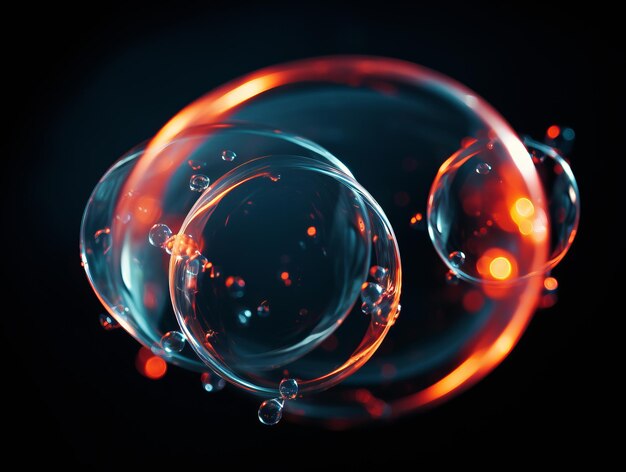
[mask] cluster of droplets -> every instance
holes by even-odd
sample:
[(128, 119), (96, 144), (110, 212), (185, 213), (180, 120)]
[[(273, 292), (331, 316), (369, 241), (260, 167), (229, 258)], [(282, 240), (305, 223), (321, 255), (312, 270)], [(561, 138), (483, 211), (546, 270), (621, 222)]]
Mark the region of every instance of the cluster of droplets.
[[(389, 269), (378, 265), (373, 265), (369, 271), (369, 276), (374, 281), (367, 281), (362, 284), (360, 294), (361, 302), (361, 310), (364, 314), (372, 317), (375, 324), (386, 324), (391, 314), (393, 297), (389, 285)], [(399, 305), (396, 314), (399, 313)]]
[(294, 400), (297, 398), (299, 391), (299, 386), (297, 380), (292, 378), (286, 378), (281, 381), (278, 389), (280, 397), (267, 400), (261, 403), (258, 412), (258, 417), (261, 423), (267, 425), (275, 425), (281, 420), (285, 403), (285, 401)]

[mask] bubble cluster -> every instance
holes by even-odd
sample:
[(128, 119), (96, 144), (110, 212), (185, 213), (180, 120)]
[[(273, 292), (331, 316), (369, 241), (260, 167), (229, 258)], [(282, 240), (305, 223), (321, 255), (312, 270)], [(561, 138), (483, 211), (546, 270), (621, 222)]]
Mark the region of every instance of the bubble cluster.
[(121, 327), (145, 345), (138, 369), (149, 378), (163, 377), (168, 362), (199, 373), (204, 391), (219, 392), (228, 383), (263, 399), (257, 415), (262, 424), (276, 425), (285, 413), (331, 423), (334, 428), (377, 419), (396, 417), (446, 399), (483, 377), (510, 352), (537, 307), (554, 305), (559, 281), (551, 273), (572, 245), (579, 224), (580, 200), (577, 185), (565, 154), (571, 150), (575, 134), (571, 128), (554, 125), (547, 129), (544, 142), (519, 137), (485, 101), (457, 82), (415, 65), (384, 58), (337, 57), (302, 61), (261, 70), (210, 92), (180, 112), (149, 142), (120, 157), (97, 185), (85, 210), (81, 230), (81, 259), (91, 284), (108, 311), (99, 320), (105, 330)]

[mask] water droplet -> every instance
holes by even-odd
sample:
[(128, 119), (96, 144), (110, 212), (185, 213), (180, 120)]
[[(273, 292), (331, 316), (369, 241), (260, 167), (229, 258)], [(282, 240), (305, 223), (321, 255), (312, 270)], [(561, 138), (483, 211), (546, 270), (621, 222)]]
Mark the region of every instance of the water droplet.
[(282, 417), (283, 403), (281, 399), (274, 398), (276, 399), (265, 400), (260, 406), (258, 412), (258, 417), (261, 423), (265, 425), (275, 425), (280, 421)]
[(225, 281), (225, 285), (228, 290), (229, 294), (232, 298), (242, 298), (245, 293), (245, 287), (246, 283), (244, 279), (240, 277), (236, 276), (228, 276)]
[(477, 164), (475, 169), (476, 173), (481, 175), (485, 175), (490, 173), (492, 169), (491, 165), (485, 162), (481, 162)]
[(248, 309), (244, 308), (237, 313), (237, 320), (241, 326), (247, 326), (252, 316), (252, 312)]
[(189, 186), (192, 191), (201, 192), (205, 191), (209, 187), (210, 181), (209, 177), (203, 174), (195, 174), (190, 177)]
[(295, 399), (298, 393), (298, 388), (299, 390), (298, 384), (296, 380), (291, 378), (292, 379), (284, 379), (280, 382), (279, 387), (279, 392), (281, 396), (284, 400), (291, 400)]
[(230, 162), (234, 161), (236, 157), (236, 153), (234, 151), (228, 150), (223, 150), (221, 154), (222, 161), (223, 160), (227, 162)]
[(389, 272), (387, 268), (381, 266), (375, 265), (371, 267), (369, 272), (371, 277), (381, 284), (385, 283), (386, 280)]
[(487, 149), (491, 151), (492, 150), (494, 149), (494, 144), (493, 142), (489, 142), (487, 145)]
[(151, 245), (156, 247), (163, 248), (172, 236), (172, 232), (170, 228), (165, 224), (157, 223), (150, 228), (148, 239)]
[(100, 324), (106, 331), (110, 331), (116, 329), (120, 327), (119, 323), (109, 314), (108, 313), (104, 313), (99, 315), (99, 320)]
[(205, 391), (210, 392), (216, 392), (221, 390), (226, 386), (226, 381), (216, 374), (214, 373), (204, 372), (201, 376), (201, 382), (203, 387)]
[(382, 287), (379, 284), (366, 282), (362, 285), (361, 290), (361, 298), (363, 303), (369, 306), (373, 306), (377, 304), (381, 301), (384, 291)]
[(449, 254), (448, 259), (453, 268), (460, 268), (465, 262), (466, 257), (465, 254), (461, 251), (454, 251)]
[(257, 313), (259, 317), (264, 318), (269, 316), (270, 312), (270, 308), (269, 304), (267, 300), (265, 300), (261, 302), (257, 308)]
[(168, 331), (161, 339), (161, 345), (164, 351), (169, 354), (169, 353), (180, 352), (184, 349), (186, 341), (185, 337), (182, 332), (174, 331)]

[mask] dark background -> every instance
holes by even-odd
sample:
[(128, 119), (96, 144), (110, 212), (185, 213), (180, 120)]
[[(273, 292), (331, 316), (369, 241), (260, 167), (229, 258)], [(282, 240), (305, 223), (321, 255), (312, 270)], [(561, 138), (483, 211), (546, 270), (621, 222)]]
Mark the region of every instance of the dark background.
[[(609, 112), (623, 106), (621, 95), (610, 95), (611, 88), (622, 81), (623, 51), (619, 52), (613, 13), (599, 6), (536, 6), (524, 2), (493, 7), (469, 2), (461, 5), (439, 2), (400, 7), (385, 1), (374, 7), (294, 2), (253, 6), (229, 2), (120, 6), (105, 2), (88, 5), (93, 13), (45, 6), (8, 14), (4, 19), (20, 31), (5, 39), (6, 119), (2, 183), (4, 270), (12, 282), (6, 290), (2, 320), (5, 351), (2, 388), (7, 395), (3, 425), (13, 440), (4, 445), (6, 454), (20, 444), (33, 452), (21, 458), (23, 462), (44, 457), (46, 462), (105, 464), (127, 460), (138, 463), (193, 462), (210, 469), (223, 462), (252, 461), (267, 467), (288, 468), (337, 463), (370, 464), (409, 459), (418, 468), (436, 459), (443, 465), (452, 460), (487, 462), (496, 453), (506, 453), (513, 461), (542, 451), (562, 461), (593, 453), (590, 444), (602, 434), (591, 422), (601, 416), (600, 408), (614, 405), (598, 366), (606, 363), (607, 304), (611, 297), (610, 284), (619, 276), (605, 261), (623, 259), (615, 236), (603, 215), (617, 195), (609, 180), (622, 169)], [(519, 132), (540, 137), (551, 123), (573, 126), (578, 136), (571, 163), (579, 183), (583, 208), (581, 230), (570, 254), (555, 272), (560, 281), (558, 305), (538, 313), (522, 340), (501, 366), (471, 390), (436, 409), (392, 423), (337, 433), (283, 422), (275, 428), (262, 427), (255, 418), (256, 404), (230, 389), (211, 397), (202, 391), (196, 375), (172, 367), (164, 378), (154, 382), (139, 375), (133, 364), (139, 345), (121, 331), (105, 333), (97, 323), (101, 309), (79, 264), (78, 237), (81, 213), (95, 183), (117, 157), (152, 134), (182, 107), (217, 85), (257, 68), (294, 59), (340, 52), (392, 56), (423, 64), (458, 79), (488, 100)]]

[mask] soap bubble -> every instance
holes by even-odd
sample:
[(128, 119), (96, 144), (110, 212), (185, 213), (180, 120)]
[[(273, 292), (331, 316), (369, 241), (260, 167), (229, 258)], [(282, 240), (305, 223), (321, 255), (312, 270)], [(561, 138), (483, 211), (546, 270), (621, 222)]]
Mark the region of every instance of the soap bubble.
[[(430, 235), (435, 248), (445, 262), (459, 277), (470, 281), (488, 283), (509, 282), (545, 271), (548, 233), (548, 219), (541, 187), (529, 184), (525, 177), (526, 172), (536, 175), (532, 161), (526, 152), (518, 163), (511, 158), (510, 150), (493, 138), (473, 141), (454, 154), (441, 167), (433, 183), (429, 200), (428, 222)], [(487, 162), (491, 169), (489, 173), (476, 173), (476, 167)]]
[[(199, 357), (224, 378), (242, 387), (269, 395), (279, 394), (278, 388), (285, 371), (298, 378), (299, 393), (310, 393), (337, 383), (364, 362), (388, 330), (399, 299), (399, 260), (393, 236), (376, 202), (350, 177), (322, 161), (291, 155), (264, 156), (242, 165), (219, 180), (198, 200), (183, 223), (179, 234), (198, 242), (196, 255), (174, 251), (170, 269), (172, 293), (178, 320)], [(320, 346), (331, 336), (339, 337), (345, 356), (341, 367), (323, 362), (324, 354)], [(188, 267), (200, 258), (221, 267), (224, 273), (234, 274), (223, 281), (211, 277), (207, 271), (199, 271), (190, 284)], [(367, 282), (372, 264), (387, 268), (386, 286)], [(381, 304), (375, 317), (364, 318), (359, 313), (360, 299), (367, 299), (373, 304)], [(281, 179), (267, 178), (279, 174)], [(258, 306), (254, 317), (252, 306)]]

